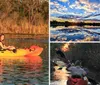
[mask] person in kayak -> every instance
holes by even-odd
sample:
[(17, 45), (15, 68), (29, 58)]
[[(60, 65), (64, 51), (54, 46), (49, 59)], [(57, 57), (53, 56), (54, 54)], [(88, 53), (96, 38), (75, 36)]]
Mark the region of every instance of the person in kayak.
[(16, 48), (13, 46), (6, 46), (3, 42), (5, 38), (4, 34), (1, 34), (0, 37), (0, 50), (2, 51), (9, 50), (15, 52), (16, 52)]
[(86, 76), (86, 74), (87, 74), (85, 70), (81, 68), (82, 67), (78, 65), (76, 66), (72, 66), (67, 69), (71, 72), (71, 77), (68, 82), (68, 85), (88, 85), (88, 80)]
[(62, 60), (67, 64), (68, 64), (68, 60), (65, 55), (60, 48), (55, 48), (56, 53), (61, 60)]
[(61, 57), (65, 59), (66, 59), (65, 55), (64, 54), (61, 50), (60, 48), (56, 48), (55, 51), (56, 49), (56, 54), (57, 54)]

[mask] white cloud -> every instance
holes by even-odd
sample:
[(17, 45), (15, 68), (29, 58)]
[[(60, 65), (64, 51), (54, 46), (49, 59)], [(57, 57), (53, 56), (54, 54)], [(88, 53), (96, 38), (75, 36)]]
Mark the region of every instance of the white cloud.
[(50, 2), (50, 5), (54, 5), (54, 3), (52, 2)]
[(99, 10), (95, 10), (99, 8), (100, 8), (100, 4), (96, 3), (91, 3), (87, 0), (78, 0), (80, 1), (75, 1), (75, 3), (71, 4), (69, 7), (73, 9), (82, 9), (86, 12), (88, 13), (92, 13), (97, 11)]
[(68, 0), (60, 0), (58, 1), (64, 2), (68, 2)]
[[(61, 4), (57, 1), (50, 2), (51, 9), (50, 12), (52, 14), (56, 14), (65, 15), (70, 14), (75, 15), (84, 16), (88, 15), (92, 13), (98, 13), (96, 14), (100, 13), (100, 4), (95, 2), (89, 2), (89, 0), (76, 0), (73, 4), (69, 4), (69, 7), (67, 8), (66, 6)], [(68, 8), (74, 9), (72, 10), (76, 9), (77, 10), (84, 10), (84, 13), (80, 13), (82, 12), (78, 13), (77, 11), (75, 12), (71, 11), (73, 12), (69, 12), (69, 10)], [(69, 0), (58, 0), (60, 1), (70, 3)]]
[(49, 12), (52, 14), (57, 14), (64, 15), (68, 13), (64, 12), (63, 12), (56, 9), (53, 9)]
[(50, 7), (54, 6), (54, 8), (50, 11), (52, 15), (53, 14), (55, 13), (62, 14), (66, 14), (67, 10), (66, 6), (61, 5), (57, 2), (53, 2), (49, 4), (52, 6)]

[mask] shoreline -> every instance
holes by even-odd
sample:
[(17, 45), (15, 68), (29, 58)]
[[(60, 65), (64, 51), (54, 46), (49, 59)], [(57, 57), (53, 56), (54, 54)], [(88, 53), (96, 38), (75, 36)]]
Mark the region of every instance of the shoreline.
[(13, 38), (35, 38), (39, 39), (44, 38), (46, 39), (50, 36), (47, 34), (26, 34), (22, 33), (24, 34), (20, 33), (5, 33), (3, 34), (7, 37), (5, 38), (10, 38), (8, 37)]

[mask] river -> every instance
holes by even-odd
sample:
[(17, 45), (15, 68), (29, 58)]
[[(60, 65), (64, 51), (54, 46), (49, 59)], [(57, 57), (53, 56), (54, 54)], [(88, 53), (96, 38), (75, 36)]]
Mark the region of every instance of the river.
[(24, 57), (20, 59), (12, 58), (14, 59), (4, 58), (6, 59), (0, 58), (0, 85), (48, 85), (49, 80), (48, 77), (48, 39), (44, 37), (41, 37), (41, 35), (33, 36), (35, 35), (25, 35), (17, 34), (19, 35), (11, 34), (13, 35), (7, 34), (5, 34), (5, 44), (8, 45), (12, 45), (16, 47), (17, 49), (20, 48), (28, 48), (33, 45), (37, 45), (43, 48), (44, 49), (41, 55), (40, 56), (28, 57)]

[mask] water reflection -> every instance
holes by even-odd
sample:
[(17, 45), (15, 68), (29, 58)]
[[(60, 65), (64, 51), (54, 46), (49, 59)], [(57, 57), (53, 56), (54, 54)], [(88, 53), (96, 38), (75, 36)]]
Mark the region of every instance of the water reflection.
[(26, 57), (25, 61), (26, 63), (25, 67), (28, 67), (25, 69), (30, 70), (37, 71), (41, 71), (42, 67), (42, 62), (43, 64), (42, 59), (40, 56), (26, 56), (25, 59)]
[(1, 59), (0, 61), (0, 75), (2, 75), (3, 71), (3, 64)]
[(62, 27), (59, 26), (54, 28), (51, 27), (51, 39), (50, 37), (51, 41), (99, 41), (100, 39), (100, 26), (82, 26), (84, 27), (80, 26), (72, 26), (64, 27), (60, 26)]
[[(42, 62), (43, 64), (42, 59), (40, 56), (26, 56), (20, 59), (15, 60), (17, 59), (9, 59), (11, 60), (5, 59), (5, 60), (0, 58), (0, 75), (1, 79), (0, 77), (0, 82), (2, 82), (2, 84), (6, 83), (8, 85), (15, 85), (15, 83), (23, 83), (21, 84), (26, 83), (32, 84), (37, 82), (35, 80), (34, 82), (34, 78), (37, 78), (42, 76), (41, 72), (42, 70)], [(33, 79), (33, 83), (30, 82), (32, 82), (32, 78)], [(38, 81), (37, 83), (39, 83)]]

